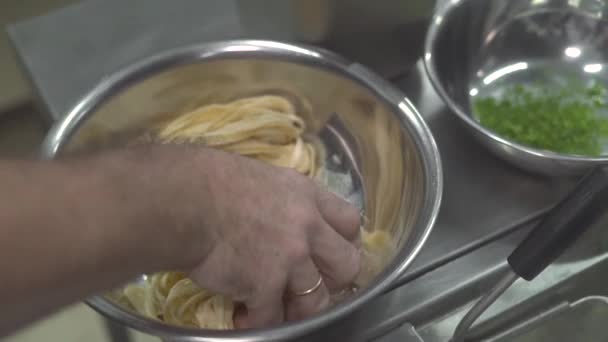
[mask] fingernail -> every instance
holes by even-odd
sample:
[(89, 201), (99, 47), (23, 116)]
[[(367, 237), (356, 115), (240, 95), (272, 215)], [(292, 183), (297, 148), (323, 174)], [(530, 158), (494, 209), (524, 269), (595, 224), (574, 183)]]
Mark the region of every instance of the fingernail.
[(364, 229), (367, 224), (368, 224), (369, 220), (365, 214), (365, 213), (362, 209), (360, 212), (360, 228), (363, 229)]

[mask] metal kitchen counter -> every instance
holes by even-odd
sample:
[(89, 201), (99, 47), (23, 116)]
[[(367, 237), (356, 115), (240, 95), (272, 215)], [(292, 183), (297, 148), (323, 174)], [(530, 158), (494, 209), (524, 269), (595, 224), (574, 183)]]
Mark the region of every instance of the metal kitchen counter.
[[(376, 58), (356, 57), (392, 81), (408, 95), (429, 123), (439, 146), (442, 157), (445, 179), (444, 199), (437, 223), (427, 243), (402, 281), (404, 285), (377, 299), (365, 308), (307, 340), (329, 340), (352, 341), (374, 337), (395, 324), (405, 322), (394, 317), (407, 318), (407, 313), (453, 293), (459, 282), (474, 279), (504, 264), (504, 258), (521, 238), (521, 230), (540, 213), (550, 207), (572, 184), (564, 180), (552, 180), (520, 171), (492, 156), (469, 136), (454, 116), (450, 114), (428, 82), (420, 65), (410, 70), (404, 66), (379, 62), (378, 56), (383, 52), (369, 48)], [(260, 27), (257, 33), (251, 26), (243, 27), (234, 1), (166, 0), (132, 0), (128, 8), (121, 5), (123, 1), (91, 0), (9, 27), (9, 34), (44, 108), (54, 120), (61, 117), (83, 94), (111, 72), (133, 61), (161, 50), (195, 42), (241, 37), (295, 40), (289, 31), (277, 31), (269, 27)], [(400, 329), (400, 338), (406, 341), (407, 330)], [(442, 267), (449, 263), (455, 267)]]

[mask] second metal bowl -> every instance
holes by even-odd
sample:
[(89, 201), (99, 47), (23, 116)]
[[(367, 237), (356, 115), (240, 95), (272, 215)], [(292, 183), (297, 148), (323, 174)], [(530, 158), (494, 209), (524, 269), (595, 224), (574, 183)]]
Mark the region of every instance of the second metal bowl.
[(574, 175), (580, 174), (597, 164), (608, 163), (608, 150), (600, 157), (587, 157), (561, 154), (525, 146), (505, 138), (482, 126), (473, 116), (470, 101), (481, 89), (476, 84), (489, 84), (500, 78), (517, 76), (527, 78), (535, 77), (529, 73), (538, 61), (548, 61), (576, 69), (582, 74), (607, 82), (608, 78), (604, 75), (608, 58), (605, 38), (608, 33), (608, 23), (605, 19), (606, 3), (598, 1), (562, 1), (552, 0), (540, 1), (518, 0), (455, 0), (447, 3), (434, 16), (426, 39), (424, 63), (429, 78), (443, 100), (480, 142), (500, 157), (523, 169), (551, 176)]

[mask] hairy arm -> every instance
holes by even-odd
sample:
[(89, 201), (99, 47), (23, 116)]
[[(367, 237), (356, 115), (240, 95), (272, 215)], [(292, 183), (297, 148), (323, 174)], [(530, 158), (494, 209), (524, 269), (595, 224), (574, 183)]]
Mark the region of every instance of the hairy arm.
[[(256, 327), (309, 316), (328, 306), (330, 290), (343, 288), (352, 282), (359, 269), (359, 254), (356, 247), (359, 237), (359, 212), (342, 200), (322, 190), (311, 180), (292, 171), (274, 167), (252, 160), (209, 149), (179, 146), (150, 146), (105, 152), (91, 157), (42, 162), (32, 161), (0, 161), (0, 256), (0, 337), (32, 320), (92, 294), (116, 287), (142, 273), (179, 269), (189, 271), (192, 279), (207, 289), (228, 295), (246, 305), (248, 311), (236, 319), (239, 326)], [(299, 292), (311, 288), (322, 275), (325, 284), (315, 293), (285, 301), (285, 292)], [(271, 272), (257, 272), (261, 267)]]
[[(30, 161), (0, 161), (0, 278), (0, 336), (24, 323), (93, 293), (116, 286), (142, 272), (183, 266), (189, 256), (183, 254), (189, 232), (182, 231), (169, 224), (166, 215), (162, 215), (162, 199), (152, 200), (159, 191), (160, 172), (171, 161), (144, 153), (145, 157), (133, 151), (106, 153), (94, 158), (44, 162)], [(150, 162), (156, 158), (160, 162)]]

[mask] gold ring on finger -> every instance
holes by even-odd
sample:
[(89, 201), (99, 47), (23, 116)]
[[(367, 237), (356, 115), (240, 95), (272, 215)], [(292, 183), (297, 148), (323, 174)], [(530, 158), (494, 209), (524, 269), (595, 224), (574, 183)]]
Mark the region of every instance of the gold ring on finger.
[(319, 275), (319, 278), (315, 284), (315, 285), (308, 289), (300, 292), (294, 292), (293, 295), (296, 296), (305, 296), (310, 294), (314, 292), (320, 288), (323, 282), (323, 278), (322, 275)]

